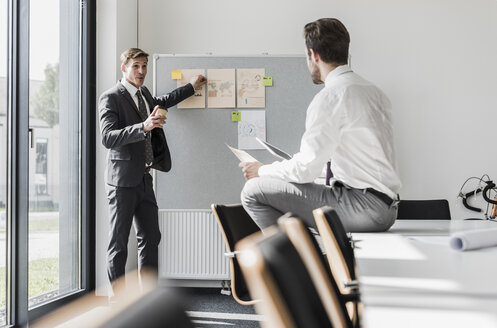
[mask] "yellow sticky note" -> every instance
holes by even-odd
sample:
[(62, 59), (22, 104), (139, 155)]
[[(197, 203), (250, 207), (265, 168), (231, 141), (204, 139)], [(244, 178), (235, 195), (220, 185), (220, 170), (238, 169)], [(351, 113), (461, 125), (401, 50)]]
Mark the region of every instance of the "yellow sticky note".
[(180, 70), (172, 70), (171, 73), (171, 79), (175, 80), (179, 80), (182, 79), (182, 71)]
[(264, 87), (265, 86), (272, 86), (273, 84), (272, 76), (264, 76), (262, 82)]
[(231, 117), (232, 121), (236, 122), (241, 121), (241, 112), (239, 111), (232, 111), (231, 113)]

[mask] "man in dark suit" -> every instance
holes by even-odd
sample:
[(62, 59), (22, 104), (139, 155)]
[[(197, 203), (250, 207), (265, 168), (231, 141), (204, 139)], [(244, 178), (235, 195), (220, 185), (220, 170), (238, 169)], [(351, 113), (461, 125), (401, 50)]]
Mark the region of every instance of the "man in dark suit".
[(158, 247), (161, 237), (158, 224), (158, 208), (153, 190), (152, 177), (149, 173), (151, 168), (166, 172), (171, 169), (171, 158), (163, 129), (166, 119), (165, 109), (175, 105), (194, 94), (194, 90), (207, 82), (203, 75), (194, 76), (188, 84), (160, 97), (153, 97), (147, 88), (143, 84), (147, 73), (148, 53), (136, 48), (130, 48), (121, 54), (121, 69), (124, 77), (113, 87), (102, 94), (99, 101), (100, 125), (103, 145), (108, 149), (106, 172), (107, 197), (109, 202), (110, 225), (108, 253), (108, 275), (111, 282), (124, 275), (127, 256), (127, 247), (131, 224), (134, 223), (138, 244), (139, 268), (151, 267), (157, 270), (158, 264)]

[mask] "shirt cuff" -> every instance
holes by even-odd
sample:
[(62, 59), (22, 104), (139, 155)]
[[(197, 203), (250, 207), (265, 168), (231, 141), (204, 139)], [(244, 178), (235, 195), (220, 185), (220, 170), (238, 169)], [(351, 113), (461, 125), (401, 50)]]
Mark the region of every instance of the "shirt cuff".
[(267, 175), (267, 171), (268, 167), (267, 165), (261, 165), (263, 166), (259, 167), (258, 171), (258, 175), (261, 176)]

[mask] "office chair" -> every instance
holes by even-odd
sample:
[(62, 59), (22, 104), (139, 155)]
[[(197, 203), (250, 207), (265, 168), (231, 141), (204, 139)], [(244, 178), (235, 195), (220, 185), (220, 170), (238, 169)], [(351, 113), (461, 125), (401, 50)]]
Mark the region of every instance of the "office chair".
[(443, 199), (437, 199), (435, 200), (400, 200), (399, 204), (398, 211), (397, 219), (436, 220), (450, 220), (451, 218), (449, 204), (447, 200)]
[[(314, 239), (298, 219), (289, 218), (298, 222), (302, 226), (296, 229), (291, 228), (293, 221), (285, 222), (278, 226), (272, 226), (264, 230), (264, 233), (257, 233), (242, 240), (236, 246), (239, 256), (240, 264), (248, 283), (249, 288), (252, 294), (262, 300), (255, 305), (258, 313), (264, 314), (266, 320), (260, 323), (265, 327), (292, 327), (321, 328), (331, 327), (338, 328), (349, 328), (353, 326), (349, 318), (334, 279), (330, 279)], [(294, 243), (292, 239), (300, 241)]]
[(253, 233), (261, 231), (244, 209), (241, 204), (222, 205), (212, 204), (211, 208), (223, 236), (227, 251), (226, 256), (230, 258), (231, 288), (233, 297), (239, 304), (246, 305), (254, 304), (257, 300), (252, 299), (250, 295), (244, 278), (239, 265), (236, 254), (234, 250), (237, 242)]
[[(278, 224), (288, 235), (293, 244), (299, 252), (301, 256), (306, 259), (309, 270), (315, 270), (314, 268), (319, 266), (318, 261), (325, 269), (325, 274), (332, 283), (337, 292), (338, 298), (342, 306), (346, 307), (350, 323), (352, 327), (360, 327), (360, 314), (359, 312), (362, 307), (360, 300), (358, 288), (358, 283), (355, 279), (355, 260), (352, 253), (352, 257), (348, 256), (354, 261), (350, 271), (354, 280), (350, 280), (344, 281), (338, 278), (335, 274), (339, 270), (332, 270), (332, 265), (326, 262), (324, 258), (320, 256), (315, 258), (311, 257), (312, 249), (317, 250), (319, 255), (320, 249), (312, 235), (300, 219), (294, 217), (290, 214), (286, 214), (278, 220)], [(341, 227), (344, 236), (348, 242), (348, 238), (343, 227), (336, 214), (334, 217), (338, 220), (338, 224), (334, 221), (335, 226)], [(348, 243), (349, 251), (352, 250)], [(310, 259), (316, 263), (310, 263)], [(322, 235), (324, 245), (325, 241)]]
[(335, 210), (330, 207), (326, 206), (315, 210), (314, 209), (313, 214), (319, 234), (321, 238), (330, 270), (337, 283), (340, 292), (347, 301), (346, 303), (349, 316), (354, 323), (358, 319), (358, 312), (360, 307), (359, 294), (359, 284), (357, 280), (357, 269), (354, 252), (351, 241), (344, 228), (342, 223)]

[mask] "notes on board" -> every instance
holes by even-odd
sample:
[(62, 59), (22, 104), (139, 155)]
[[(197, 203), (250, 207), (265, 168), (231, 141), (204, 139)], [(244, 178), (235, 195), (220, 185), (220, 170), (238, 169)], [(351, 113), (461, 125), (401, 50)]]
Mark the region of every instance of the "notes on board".
[[(205, 108), (205, 96), (207, 93), (207, 108), (265, 108), (265, 87), (269, 86), (273, 86), (273, 76), (265, 76), (265, 68), (249, 69), (242, 68), (238, 69), (232, 69), (207, 69), (207, 76), (208, 80), (207, 84), (196, 89), (195, 94), (182, 102), (178, 104), (178, 108)], [(171, 72), (171, 79), (177, 81), (177, 88), (187, 84), (193, 76), (201, 74), (205, 76), (205, 69), (173, 69)]]
[(242, 110), (241, 113), (241, 119), (238, 123), (238, 149), (266, 149), (257, 141), (256, 137), (262, 140), (266, 141), (266, 131), (265, 114), (265, 110)]
[[(205, 84), (195, 89), (194, 95), (186, 99), (178, 104), (178, 108), (182, 109), (191, 108), (205, 108)], [(180, 70), (182, 77), (177, 80), (177, 87), (183, 86), (190, 82), (190, 80), (193, 76), (200, 75), (205, 75), (205, 69), (183, 69)]]
[(208, 108), (231, 108), (235, 107), (235, 69), (208, 69), (207, 72), (208, 83), (207, 84), (207, 98)]
[(263, 79), (263, 86), (272, 86), (273, 84), (272, 76), (264, 76)]
[(265, 88), (262, 83), (263, 78), (265, 75), (265, 69), (237, 69), (237, 108), (265, 108)]
[(231, 120), (235, 122), (237, 122), (241, 121), (241, 112), (239, 111), (232, 111), (231, 114)]
[(176, 80), (180, 80), (182, 77), (182, 71), (180, 70), (172, 70), (171, 73), (171, 79)]

